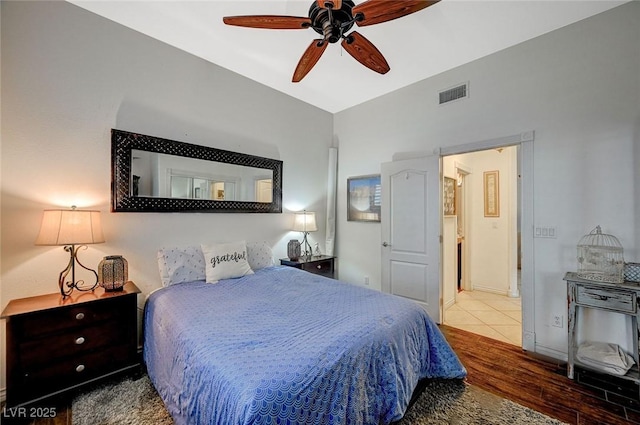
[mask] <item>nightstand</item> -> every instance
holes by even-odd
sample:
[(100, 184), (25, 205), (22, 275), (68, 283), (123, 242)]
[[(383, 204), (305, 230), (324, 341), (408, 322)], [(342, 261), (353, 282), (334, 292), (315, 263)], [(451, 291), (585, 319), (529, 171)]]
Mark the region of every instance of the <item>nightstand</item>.
[(331, 278), (335, 278), (335, 261), (336, 257), (322, 255), (320, 256), (313, 256), (308, 259), (302, 257), (295, 261), (290, 260), (286, 258), (284, 259), (280, 259), (280, 264), (283, 265), (297, 268), (316, 274)]
[(108, 375), (140, 366), (137, 350), (137, 295), (140, 291), (133, 282), (127, 282), (122, 291), (106, 292), (101, 286), (90, 292), (75, 291), (65, 299), (58, 293), (12, 300), (5, 308), (0, 318), (6, 319), (6, 335), (7, 405), (11, 407), (28, 404)]

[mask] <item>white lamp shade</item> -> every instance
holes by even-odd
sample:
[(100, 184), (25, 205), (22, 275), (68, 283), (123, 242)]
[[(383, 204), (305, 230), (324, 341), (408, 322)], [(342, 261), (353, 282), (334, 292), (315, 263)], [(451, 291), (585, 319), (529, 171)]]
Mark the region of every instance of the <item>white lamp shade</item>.
[(294, 220), (293, 230), (301, 232), (314, 232), (318, 230), (315, 217), (315, 212), (303, 211), (305, 212), (301, 212), (295, 213)]
[(40, 231), (35, 243), (37, 245), (80, 245), (101, 243), (105, 242), (102, 230), (100, 211), (90, 210), (80, 210), (72, 209), (70, 210), (45, 210), (43, 216)]

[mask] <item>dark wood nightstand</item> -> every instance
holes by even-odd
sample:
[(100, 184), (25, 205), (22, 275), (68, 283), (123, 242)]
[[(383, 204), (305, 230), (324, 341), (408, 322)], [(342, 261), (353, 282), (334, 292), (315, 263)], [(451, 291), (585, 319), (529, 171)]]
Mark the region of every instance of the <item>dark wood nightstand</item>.
[(5, 308), (0, 318), (6, 319), (6, 333), (7, 405), (11, 407), (25, 405), (111, 374), (140, 366), (137, 350), (137, 295), (140, 291), (133, 282), (127, 282), (122, 291), (106, 292), (101, 286), (90, 292), (75, 291), (70, 296), (63, 299), (59, 293), (12, 300)]
[(280, 264), (283, 265), (297, 268), (316, 274), (331, 278), (335, 278), (335, 261), (336, 257), (323, 255), (321, 256), (311, 256), (308, 260), (303, 257), (295, 261), (289, 260), (288, 258), (280, 259)]

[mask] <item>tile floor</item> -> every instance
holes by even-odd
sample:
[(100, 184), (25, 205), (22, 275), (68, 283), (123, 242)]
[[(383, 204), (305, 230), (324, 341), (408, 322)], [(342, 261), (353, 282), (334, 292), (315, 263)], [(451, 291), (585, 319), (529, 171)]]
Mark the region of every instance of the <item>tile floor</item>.
[(462, 291), (457, 294), (456, 303), (446, 310), (444, 316), (444, 324), (522, 347), (522, 331), (521, 298), (512, 298), (502, 295), (479, 291)]

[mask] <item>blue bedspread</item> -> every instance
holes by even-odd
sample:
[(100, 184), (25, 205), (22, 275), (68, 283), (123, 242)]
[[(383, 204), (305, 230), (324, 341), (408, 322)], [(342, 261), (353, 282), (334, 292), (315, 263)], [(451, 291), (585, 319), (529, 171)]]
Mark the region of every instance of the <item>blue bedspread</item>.
[(145, 311), (144, 334), (144, 357), (150, 378), (177, 424), (386, 424), (402, 418), (418, 380), (427, 377), (462, 378), (467, 373), (437, 327), (420, 306), (408, 300), (315, 275), (288, 267), (271, 267), (241, 278), (224, 280), (212, 285), (201, 281), (173, 285), (150, 294)]

